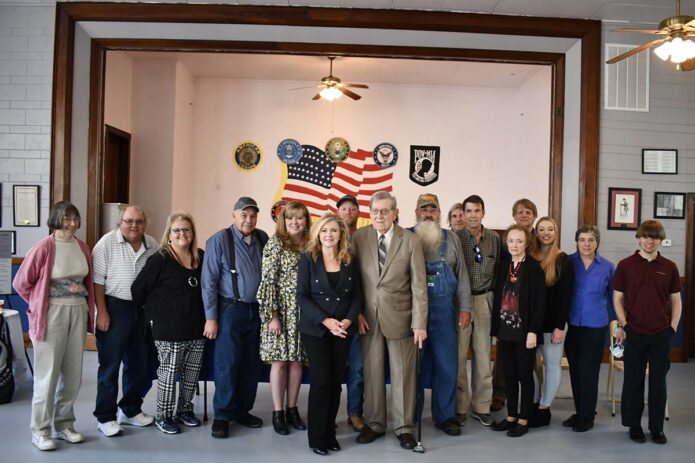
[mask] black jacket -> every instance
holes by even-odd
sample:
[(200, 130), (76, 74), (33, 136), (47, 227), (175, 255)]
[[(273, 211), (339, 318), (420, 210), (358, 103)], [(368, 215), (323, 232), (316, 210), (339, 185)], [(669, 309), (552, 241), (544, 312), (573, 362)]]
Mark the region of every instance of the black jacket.
[(321, 254), (315, 263), (309, 254), (303, 253), (300, 258), (298, 275), (297, 300), (300, 310), (299, 332), (321, 338), (330, 332), (323, 326), (321, 322), (326, 318), (334, 318), (338, 320), (349, 319), (353, 322), (347, 331), (351, 334), (355, 333), (357, 329), (357, 320), (362, 308), (362, 294), (361, 281), (357, 259), (353, 258), (349, 266), (341, 264), (339, 282), (334, 289), (329, 282)]

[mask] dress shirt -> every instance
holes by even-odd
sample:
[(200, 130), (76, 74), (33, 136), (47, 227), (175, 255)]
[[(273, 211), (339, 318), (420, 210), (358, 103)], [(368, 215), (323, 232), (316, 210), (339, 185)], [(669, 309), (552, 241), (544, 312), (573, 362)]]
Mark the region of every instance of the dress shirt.
[[(500, 239), (498, 234), (494, 231), (482, 227), (482, 232), (480, 242), (476, 243), (474, 238), (467, 228), (458, 231), (457, 234), (461, 242), (463, 254), (467, 267), (468, 273), (470, 280), (471, 291), (477, 293), (494, 289), (496, 268), (500, 260)], [(482, 257), (482, 262), (477, 262), (474, 248), (476, 244), (480, 245), (480, 253)]]
[(382, 234), (378, 230), (377, 233), (377, 246), (380, 238), (383, 234), (384, 236), (384, 244), (386, 251), (387, 255), (390, 248), (390, 243), (391, 243), (394, 232), (394, 224), (392, 224), (390, 228), (387, 232)]
[(579, 253), (575, 252), (570, 257), (574, 266), (575, 274), (575, 282), (569, 319), (570, 325), (598, 328), (609, 325), (609, 320), (615, 318), (613, 309), (611, 284), (615, 270), (614, 264), (603, 258), (597, 253), (591, 265), (586, 269)]

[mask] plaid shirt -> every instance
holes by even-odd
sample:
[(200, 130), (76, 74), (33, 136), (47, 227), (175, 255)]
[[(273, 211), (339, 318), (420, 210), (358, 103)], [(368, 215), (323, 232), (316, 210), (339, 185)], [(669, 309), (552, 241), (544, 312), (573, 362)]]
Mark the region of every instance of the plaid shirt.
[(464, 258), (466, 262), (471, 285), (471, 292), (476, 293), (493, 289), (496, 269), (500, 259), (500, 240), (499, 235), (495, 232), (482, 227), (482, 233), (479, 245), (482, 262), (477, 262), (476, 258), (477, 254), (474, 249), (476, 244), (475, 239), (466, 228), (457, 232), (463, 248)]

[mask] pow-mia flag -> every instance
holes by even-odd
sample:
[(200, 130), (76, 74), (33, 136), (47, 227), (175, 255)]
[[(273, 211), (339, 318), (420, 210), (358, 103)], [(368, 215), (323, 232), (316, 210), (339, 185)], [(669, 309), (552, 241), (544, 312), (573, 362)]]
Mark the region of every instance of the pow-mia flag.
[(440, 146), (432, 146), (410, 145), (410, 171), (409, 178), (414, 182), (420, 185), (425, 186), (429, 185), (437, 181), (439, 177), (440, 151)]

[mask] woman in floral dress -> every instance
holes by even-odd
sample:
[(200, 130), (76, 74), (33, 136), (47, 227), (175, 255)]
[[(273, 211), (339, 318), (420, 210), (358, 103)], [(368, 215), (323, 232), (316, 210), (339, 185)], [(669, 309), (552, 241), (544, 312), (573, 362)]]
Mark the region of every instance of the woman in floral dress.
[(262, 280), (257, 293), (257, 299), (260, 305), (261, 331), (260, 355), (263, 362), (271, 362), (270, 383), (274, 409), (272, 418), (274, 430), (281, 435), (289, 434), (288, 424), (299, 430), (305, 430), (306, 426), (299, 415), (296, 403), (302, 378), (303, 363), (306, 359), (302, 346), (298, 329), (299, 317), (299, 309), (296, 299), (296, 291), (299, 259), (308, 238), (310, 218), (307, 208), (300, 202), (291, 202), (282, 209), (277, 221), (276, 234), (268, 242), (263, 250)]

